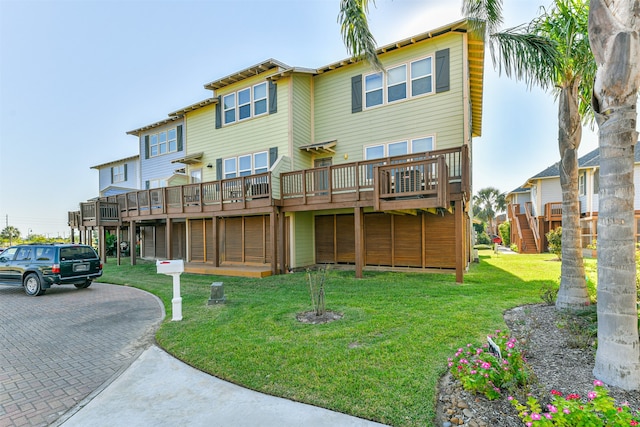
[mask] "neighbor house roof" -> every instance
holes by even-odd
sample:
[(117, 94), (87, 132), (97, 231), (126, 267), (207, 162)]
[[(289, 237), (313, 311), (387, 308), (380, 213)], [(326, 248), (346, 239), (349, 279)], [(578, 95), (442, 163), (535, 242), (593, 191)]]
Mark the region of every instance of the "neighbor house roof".
[(137, 160), (139, 159), (139, 155), (134, 155), (129, 157), (111, 161), (101, 164), (89, 167), (92, 169), (100, 169), (111, 165), (123, 163), (132, 160)]
[(144, 126), (143, 127), (126, 132), (126, 134), (131, 135), (138, 135), (142, 132), (159, 127), (160, 126), (173, 122), (182, 118), (181, 114), (180, 116), (175, 116)]

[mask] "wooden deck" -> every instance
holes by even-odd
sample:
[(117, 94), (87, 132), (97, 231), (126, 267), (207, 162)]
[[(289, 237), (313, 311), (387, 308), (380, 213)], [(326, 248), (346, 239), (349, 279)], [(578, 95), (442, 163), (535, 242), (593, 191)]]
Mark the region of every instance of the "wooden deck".
[(272, 274), (270, 264), (252, 265), (226, 264), (215, 268), (212, 264), (200, 263), (195, 263), (191, 262), (184, 265), (185, 273), (208, 275), (254, 278), (261, 278), (269, 276)]

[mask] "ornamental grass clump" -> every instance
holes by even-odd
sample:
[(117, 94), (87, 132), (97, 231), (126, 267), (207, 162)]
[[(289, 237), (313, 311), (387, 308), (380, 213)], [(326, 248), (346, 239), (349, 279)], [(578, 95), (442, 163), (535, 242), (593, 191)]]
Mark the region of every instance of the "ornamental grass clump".
[(614, 400), (608, 395), (608, 391), (600, 380), (594, 380), (594, 390), (589, 392), (586, 400), (577, 394), (569, 394), (565, 397), (560, 391), (551, 390), (553, 397), (551, 403), (547, 405), (546, 410), (543, 409), (537, 399), (532, 396), (528, 397), (526, 406), (522, 404), (509, 395), (508, 399), (519, 412), (519, 416), (527, 427), (562, 426), (609, 427), (640, 426), (640, 411), (631, 409), (626, 403), (616, 407)]
[(480, 347), (469, 344), (464, 348), (459, 348), (454, 357), (448, 359), (448, 365), (453, 376), (458, 379), (465, 390), (485, 395), (490, 401), (502, 397), (503, 390), (510, 390), (527, 385), (528, 381), (532, 374), (531, 370), (526, 363), (517, 345), (517, 340), (500, 331), (496, 331), (496, 335), (488, 335), (488, 342)]

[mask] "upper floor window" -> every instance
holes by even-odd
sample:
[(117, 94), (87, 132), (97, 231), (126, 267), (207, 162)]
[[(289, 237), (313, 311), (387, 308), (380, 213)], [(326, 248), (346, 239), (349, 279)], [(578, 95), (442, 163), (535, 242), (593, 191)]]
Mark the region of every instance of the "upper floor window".
[(122, 164), (122, 165), (115, 166), (111, 168), (111, 182), (114, 183), (124, 182), (127, 179), (126, 174), (127, 171), (126, 164)]
[(433, 92), (433, 77), (432, 64), (433, 58), (430, 56), (421, 59), (387, 69), (385, 73), (379, 72), (363, 76), (365, 77), (364, 92), (365, 108), (369, 108), (387, 103), (391, 103), (409, 98), (431, 93)]
[(268, 151), (259, 152), (235, 157), (223, 159), (224, 173), (224, 178), (232, 178), (240, 176), (245, 176), (267, 172), (268, 170)]
[(223, 119), (225, 125), (244, 120), (267, 113), (268, 98), (267, 81), (253, 86), (242, 89), (236, 92), (223, 96)]
[(381, 144), (365, 147), (365, 160), (369, 160), (388, 157), (398, 156), (413, 153), (417, 153), (434, 150), (434, 137), (432, 136), (409, 140)]
[(158, 133), (152, 134), (149, 137), (149, 148), (151, 157), (157, 156), (178, 151), (177, 132), (176, 128), (172, 128), (165, 131), (162, 131)]
[(579, 188), (579, 195), (583, 195), (582, 196), (586, 195), (586, 175), (584, 172), (579, 175), (579, 180), (578, 184)]

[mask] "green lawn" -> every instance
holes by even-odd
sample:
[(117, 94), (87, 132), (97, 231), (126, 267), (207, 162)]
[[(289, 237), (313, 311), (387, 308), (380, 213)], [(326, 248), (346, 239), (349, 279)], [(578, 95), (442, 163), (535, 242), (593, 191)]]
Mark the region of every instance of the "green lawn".
[[(446, 369), (447, 358), (453, 354), (456, 348), (469, 342), (481, 343), (489, 332), (505, 328), (502, 316), (504, 310), (524, 304), (541, 302), (540, 289), (546, 284), (558, 285), (561, 264), (551, 255), (496, 255), (489, 251), (480, 251), (480, 264), (474, 264), (462, 285), (456, 284), (454, 274), (365, 273), (364, 279), (355, 279), (353, 272), (330, 271), (326, 287), (326, 309), (344, 313), (343, 319), (324, 325), (301, 324), (295, 319), (296, 313), (312, 309), (305, 273), (299, 273), (256, 279), (182, 274), (183, 321), (171, 322), (172, 277), (156, 274), (155, 264), (143, 263), (136, 266), (106, 264), (102, 282), (135, 286), (159, 296), (165, 304), (167, 316), (157, 334), (157, 341), (168, 352), (203, 371), (249, 388), (396, 426), (431, 426), (434, 415), (436, 382)], [(223, 281), (227, 304), (207, 306), (211, 282)]]

